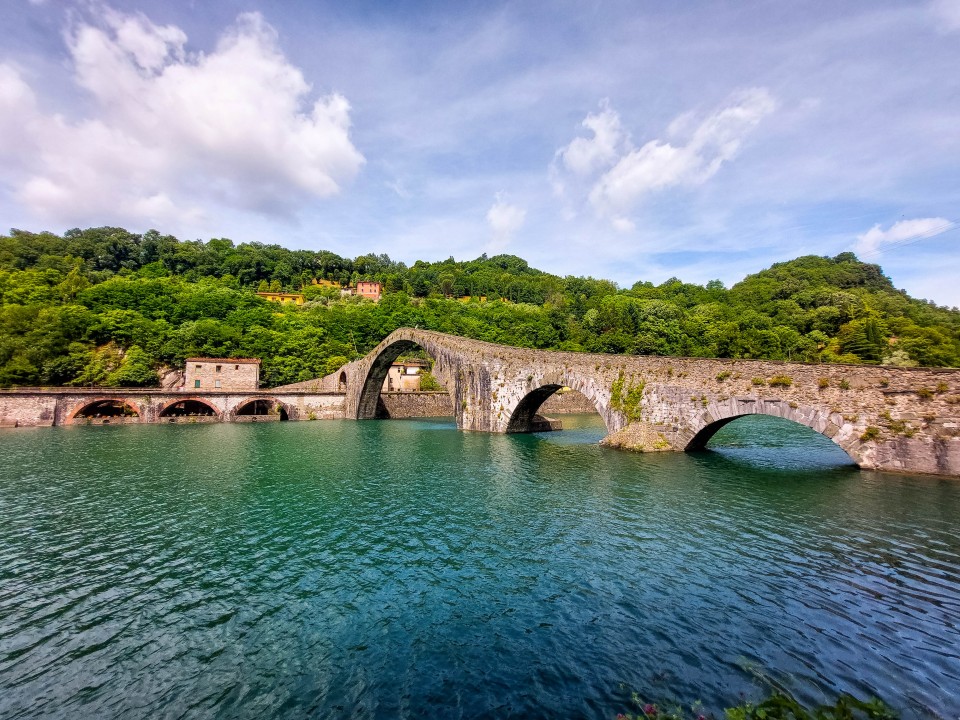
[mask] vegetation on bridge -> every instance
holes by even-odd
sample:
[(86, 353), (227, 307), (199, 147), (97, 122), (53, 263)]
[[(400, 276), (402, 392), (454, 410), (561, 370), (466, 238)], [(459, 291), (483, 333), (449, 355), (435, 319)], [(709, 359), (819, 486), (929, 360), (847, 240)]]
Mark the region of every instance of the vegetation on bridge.
[[(657, 286), (643, 281), (623, 290), (610, 281), (579, 277), (559, 277), (530, 268), (520, 257), (504, 255), (464, 262), (418, 262), (408, 267), (383, 255), (364, 255), (351, 260), (326, 251), (314, 252), (253, 243), (236, 245), (228, 240), (184, 241), (152, 231), (139, 235), (116, 228), (96, 228), (59, 235), (15, 230), (0, 239), (0, 386), (83, 384), (151, 385), (158, 366), (181, 366), (189, 356), (240, 356), (261, 358), (264, 384), (275, 385), (318, 377), (364, 354), (396, 327), (413, 326), (510, 345), (575, 351), (937, 366), (960, 366), (960, 312), (911, 298), (894, 288), (878, 266), (860, 262), (849, 252), (833, 258), (803, 257), (751, 275), (727, 290), (718, 280), (699, 286), (672, 279)], [(378, 304), (356, 297), (341, 298), (338, 286), (368, 279), (381, 281), (385, 294)], [(254, 295), (259, 288), (302, 292), (309, 301), (301, 307), (279, 306)], [(313, 279), (333, 281), (333, 286), (312, 283)]]

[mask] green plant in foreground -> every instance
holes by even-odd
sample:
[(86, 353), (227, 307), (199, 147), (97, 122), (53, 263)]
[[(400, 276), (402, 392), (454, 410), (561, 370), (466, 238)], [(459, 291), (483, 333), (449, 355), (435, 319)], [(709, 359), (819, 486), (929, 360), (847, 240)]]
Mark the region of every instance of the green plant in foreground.
[(727, 720), (853, 720), (857, 718), (864, 718), (879, 720), (894, 720), (897, 716), (883, 703), (877, 699), (863, 701), (848, 695), (841, 695), (833, 705), (820, 705), (810, 709), (805, 709), (794, 698), (774, 692), (772, 696), (757, 704), (746, 703), (727, 709), (725, 713)]
[(784, 375), (776, 375), (771, 377), (769, 381), (769, 387), (790, 387), (792, 384), (792, 378), (788, 376)]

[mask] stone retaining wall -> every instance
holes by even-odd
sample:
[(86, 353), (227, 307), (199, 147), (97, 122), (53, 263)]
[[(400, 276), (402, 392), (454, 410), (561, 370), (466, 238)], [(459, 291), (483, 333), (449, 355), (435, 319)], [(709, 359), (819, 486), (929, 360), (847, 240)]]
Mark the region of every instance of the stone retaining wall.
[(581, 393), (572, 390), (567, 392), (559, 392), (552, 395), (540, 406), (539, 414), (549, 416), (560, 414), (577, 414), (596, 413), (597, 409), (591, 401)]
[(396, 418), (439, 417), (452, 417), (454, 413), (452, 401), (448, 392), (381, 392), (382, 413), (385, 417)]

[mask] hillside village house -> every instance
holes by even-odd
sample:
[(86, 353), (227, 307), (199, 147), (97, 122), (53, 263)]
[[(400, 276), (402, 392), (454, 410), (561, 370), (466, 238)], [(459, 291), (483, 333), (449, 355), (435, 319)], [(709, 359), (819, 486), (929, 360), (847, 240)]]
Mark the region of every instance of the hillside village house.
[(421, 383), (420, 373), (429, 370), (429, 361), (416, 359), (397, 361), (393, 363), (388, 372), (381, 391), (392, 392), (419, 392)]
[(356, 290), (356, 294), (374, 301), (379, 301), (382, 292), (382, 288), (380, 282), (366, 281), (361, 281), (357, 283)]
[(261, 361), (257, 359), (241, 358), (187, 358), (183, 391), (203, 390), (246, 391), (259, 389), (259, 373)]
[(357, 295), (378, 302), (382, 294), (382, 287), (379, 282), (371, 281), (359, 281), (357, 285), (342, 289), (340, 294), (345, 296), (352, 295)]
[(304, 304), (305, 300), (304, 295), (296, 293), (268, 292), (257, 292), (256, 295), (270, 301), (281, 303), (291, 303), (299, 306)]

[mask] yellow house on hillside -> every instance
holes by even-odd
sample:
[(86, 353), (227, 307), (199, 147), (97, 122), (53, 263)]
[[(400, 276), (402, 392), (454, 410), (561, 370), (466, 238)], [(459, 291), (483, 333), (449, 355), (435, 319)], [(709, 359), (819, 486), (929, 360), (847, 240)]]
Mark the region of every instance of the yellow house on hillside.
[(304, 295), (295, 293), (267, 292), (257, 292), (256, 295), (270, 301), (281, 303), (291, 303), (298, 306), (304, 304), (305, 300)]

